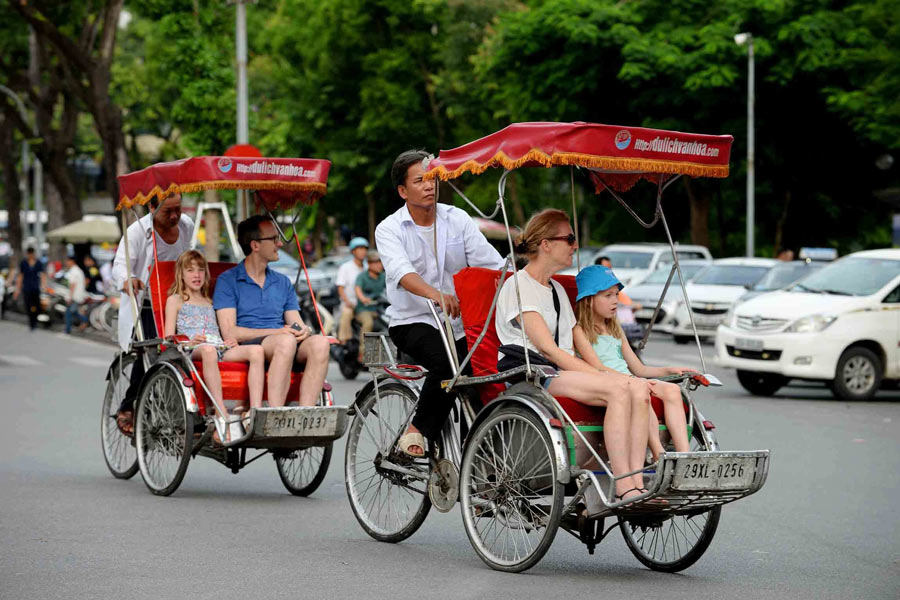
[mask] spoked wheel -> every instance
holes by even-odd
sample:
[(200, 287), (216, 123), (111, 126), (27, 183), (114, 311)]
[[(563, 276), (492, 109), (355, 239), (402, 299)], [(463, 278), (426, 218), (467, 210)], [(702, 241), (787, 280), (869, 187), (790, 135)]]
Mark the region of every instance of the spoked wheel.
[(557, 479), (557, 468), (552, 442), (544, 426), (531, 411), (518, 407), (498, 409), (474, 430), (465, 448), (460, 479), (462, 512), (467, 535), (479, 557), (493, 569), (510, 572), (524, 571), (537, 563), (549, 548), (558, 530), (564, 499), (564, 487)]
[(136, 453), (132, 439), (121, 432), (116, 423), (118, 410), (130, 382), (130, 376), (135, 359), (135, 355), (123, 354), (115, 359), (110, 371), (109, 377), (102, 405), (101, 420), (101, 441), (104, 458), (107, 466), (113, 476), (119, 479), (130, 479), (138, 470), (138, 465)]
[[(644, 515), (632, 517), (619, 516), (619, 525), (627, 545), (637, 559), (652, 570), (674, 573), (688, 568), (698, 560), (709, 546), (715, 534), (720, 518), (721, 506), (716, 506), (710, 509), (683, 514)], [(702, 426), (698, 424), (695, 428), (691, 440), (691, 452), (705, 450), (697, 427)]]
[(333, 448), (333, 442), (323, 446), (317, 446), (289, 451), (276, 452), (274, 456), (278, 472), (282, 482), (286, 488), (291, 494), (299, 496), (307, 496), (316, 490), (324, 479), (329, 466)]
[[(411, 459), (400, 452), (393, 443), (416, 405), (416, 397), (410, 389), (399, 383), (387, 383), (379, 385), (379, 396), (373, 390), (358, 404), (357, 413), (350, 427), (345, 458), (345, 482), (352, 510), (364, 530), (372, 537), (380, 541), (399, 542), (409, 537), (421, 526), (431, 507), (427, 492), (429, 467), (427, 459)], [(421, 473), (419, 477), (384, 468), (386, 460), (406, 470)]]
[(161, 369), (151, 374), (143, 388), (136, 406), (135, 417), (135, 432), (138, 460), (143, 480), (153, 494), (165, 496), (170, 495), (178, 488), (184, 476), (190, 459), (193, 436), (193, 417), (187, 410), (180, 384), (169, 369)]

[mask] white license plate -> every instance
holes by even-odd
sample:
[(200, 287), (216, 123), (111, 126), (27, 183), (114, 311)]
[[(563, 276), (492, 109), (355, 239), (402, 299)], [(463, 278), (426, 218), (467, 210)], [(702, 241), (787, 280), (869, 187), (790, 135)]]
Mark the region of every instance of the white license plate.
[(723, 320), (723, 316), (695, 316), (694, 318), (695, 322), (698, 327), (710, 328), (714, 328), (718, 326)]
[(263, 435), (267, 437), (314, 437), (335, 435), (337, 427), (338, 415), (337, 411), (329, 409), (312, 409), (308, 410), (286, 411), (280, 414), (268, 414), (263, 427)]
[(672, 485), (676, 489), (684, 491), (699, 490), (724, 490), (748, 488), (755, 477), (756, 458), (750, 457), (712, 458), (698, 457), (678, 459)]
[(753, 351), (762, 351), (764, 347), (763, 341), (754, 339), (737, 337), (735, 340), (734, 345), (735, 349)]

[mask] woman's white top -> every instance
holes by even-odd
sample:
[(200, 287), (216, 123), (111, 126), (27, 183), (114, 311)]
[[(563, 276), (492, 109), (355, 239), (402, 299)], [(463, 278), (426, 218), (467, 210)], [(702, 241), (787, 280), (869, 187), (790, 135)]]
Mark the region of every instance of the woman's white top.
[[(550, 331), (551, 336), (555, 335), (557, 328), (557, 314), (554, 306), (551, 288), (542, 284), (536, 280), (524, 269), (519, 269), (518, 274), (522, 312), (537, 312), (542, 316)], [(499, 296), (495, 321), (496, 330), (501, 345), (508, 344), (522, 345), (522, 335), (518, 320), (519, 314), (516, 296), (515, 279), (511, 276), (504, 283)], [(567, 295), (564, 289), (558, 282), (550, 280), (557, 292), (560, 304), (559, 319), (559, 338), (558, 347), (574, 356), (573, 329), (576, 323), (576, 319)], [(539, 352), (529, 339), (526, 347), (535, 352)]]
[[(157, 237), (157, 256), (160, 261), (174, 261), (186, 250), (190, 249), (194, 223), (188, 216), (182, 215), (178, 226), (180, 235), (174, 244), (168, 244), (152, 230), (152, 211), (129, 226), (127, 231), (129, 252), (131, 262), (130, 269), (126, 262), (124, 235), (118, 246), (113, 264), (112, 277), (116, 289), (121, 289), (129, 276), (138, 278), (147, 286), (151, 267), (154, 262), (153, 241), (150, 232)], [(126, 350), (130, 347), (135, 320), (131, 302), (127, 294), (123, 293), (120, 300), (118, 327), (118, 338), (121, 349)], [(145, 294), (138, 294), (136, 299), (139, 310)], [(163, 298), (168, 294), (168, 290), (163, 290)]]

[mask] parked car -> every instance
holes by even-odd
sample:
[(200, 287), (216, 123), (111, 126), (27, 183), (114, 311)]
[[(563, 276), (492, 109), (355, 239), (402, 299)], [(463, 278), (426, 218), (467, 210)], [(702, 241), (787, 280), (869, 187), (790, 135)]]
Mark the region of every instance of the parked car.
[(799, 261), (782, 262), (776, 265), (757, 282), (747, 289), (749, 290), (738, 299), (737, 304), (747, 301), (764, 293), (783, 289), (794, 283), (799, 281), (823, 267), (828, 263), (809, 260), (797, 260)]
[(595, 264), (595, 260), (599, 256), (602, 249), (600, 246), (580, 246), (577, 252), (577, 256), (573, 258), (573, 262), (572, 266), (561, 271), (560, 274), (573, 275), (577, 275), (579, 263), (582, 269), (587, 266)]
[[(283, 250), (280, 251), (278, 260), (267, 265), (274, 270), (288, 277), (292, 283), (296, 282), (296, 286), (298, 290), (307, 290), (307, 285), (306, 278), (303, 274), (299, 260)], [(307, 266), (307, 270), (312, 287), (315, 292), (328, 289), (333, 283), (333, 278), (329, 278), (328, 274), (316, 267)]]
[[(626, 285), (635, 285), (640, 283), (662, 264), (672, 262), (671, 250), (669, 244), (645, 243), (636, 244), (612, 244), (601, 249), (594, 259), (594, 264), (599, 263), (599, 259), (604, 256), (610, 259), (614, 271), (621, 282)], [(697, 245), (676, 245), (679, 261), (685, 260), (702, 259), (711, 260), (712, 256), (706, 247)]]
[[(640, 324), (645, 325), (649, 323), (671, 271), (671, 263), (662, 264), (641, 283), (633, 286), (629, 286), (625, 292), (631, 299), (642, 306), (635, 312), (635, 317)], [(683, 301), (677, 274), (675, 274), (670, 285), (654, 325), (654, 331), (671, 332), (675, 309), (679, 301)], [(707, 267), (711, 264), (712, 260), (687, 260), (678, 262), (686, 283), (691, 281)]]
[(900, 380), (900, 248), (857, 252), (831, 263), (785, 290), (762, 295), (736, 307), (716, 332), (716, 352), (720, 366), (735, 367), (741, 385), (753, 394), (772, 395), (792, 378), (825, 381), (837, 397), (850, 400), (863, 400), (871, 398), (885, 379)]
[[(687, 291), (691, 304), (690, 308), (699, 337), (703, 339), (714, 337), (717, 328), (738, 298), (751, 286), (761, 279), (778, 261), (766, 258), (737, 258), (717, 259), (691, 282), (687, 284)], [(675, 309), (672, 324), (672, 334), (676, 343), (687, 343), (694, 337), (688, 309), (681, 299)]]

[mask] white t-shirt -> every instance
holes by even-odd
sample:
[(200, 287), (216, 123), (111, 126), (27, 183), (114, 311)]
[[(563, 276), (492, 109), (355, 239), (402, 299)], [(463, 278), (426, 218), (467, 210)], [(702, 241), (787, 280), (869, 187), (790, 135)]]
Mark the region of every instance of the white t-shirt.
[(425, 247), (429, 252), (430, 256), (434, 258), (434, 248), (435, 244), (434, 233), (434, 223), (430, 226), (423, 226), (415, 225), (417, 235), (423, 240)]
[(355, 260), (351, 259), (340, 266), (337, 272), (335, 285), (344, 287), (344, 293), (350, 302), (347, 304), (348, 308), (356, 307), (357, 301), (355, 290), (355, 285), (357, 277), (365, 268), (365, 261), (361, 267), (356, 264)]
[(86, 297), (86, 282), (84, 273), (76, 264), (67, 270), (66, 274), (66, 278), (69, 288), (71, 291), (71, 300), (76, 303), (83, 303)]
[[(550, 331), (552, 337), (557, 331), (557, 317), (551, 289), (535, 280), (526, 270), (520, 269), (518, 273), (522, 312), (537, 312), (542, 316)], [(509, 277), (503, 285), (498, 300), (495, 324), (500, 344), (522, 344), (522, 335), (518, 320), (518, 310), (514, 277)], [(557, 292), (560, 304), (560, 309), (558, 321), (560, 330), (558, 346), (567, 353), (574, 355), (574, 347), (572, 331), (576, 323), (576, 318), (564, 288), (557, 282), (550, 280)], [(535, 352), (539, 352), (530, 340), (526, 338), (528, 348)]]

